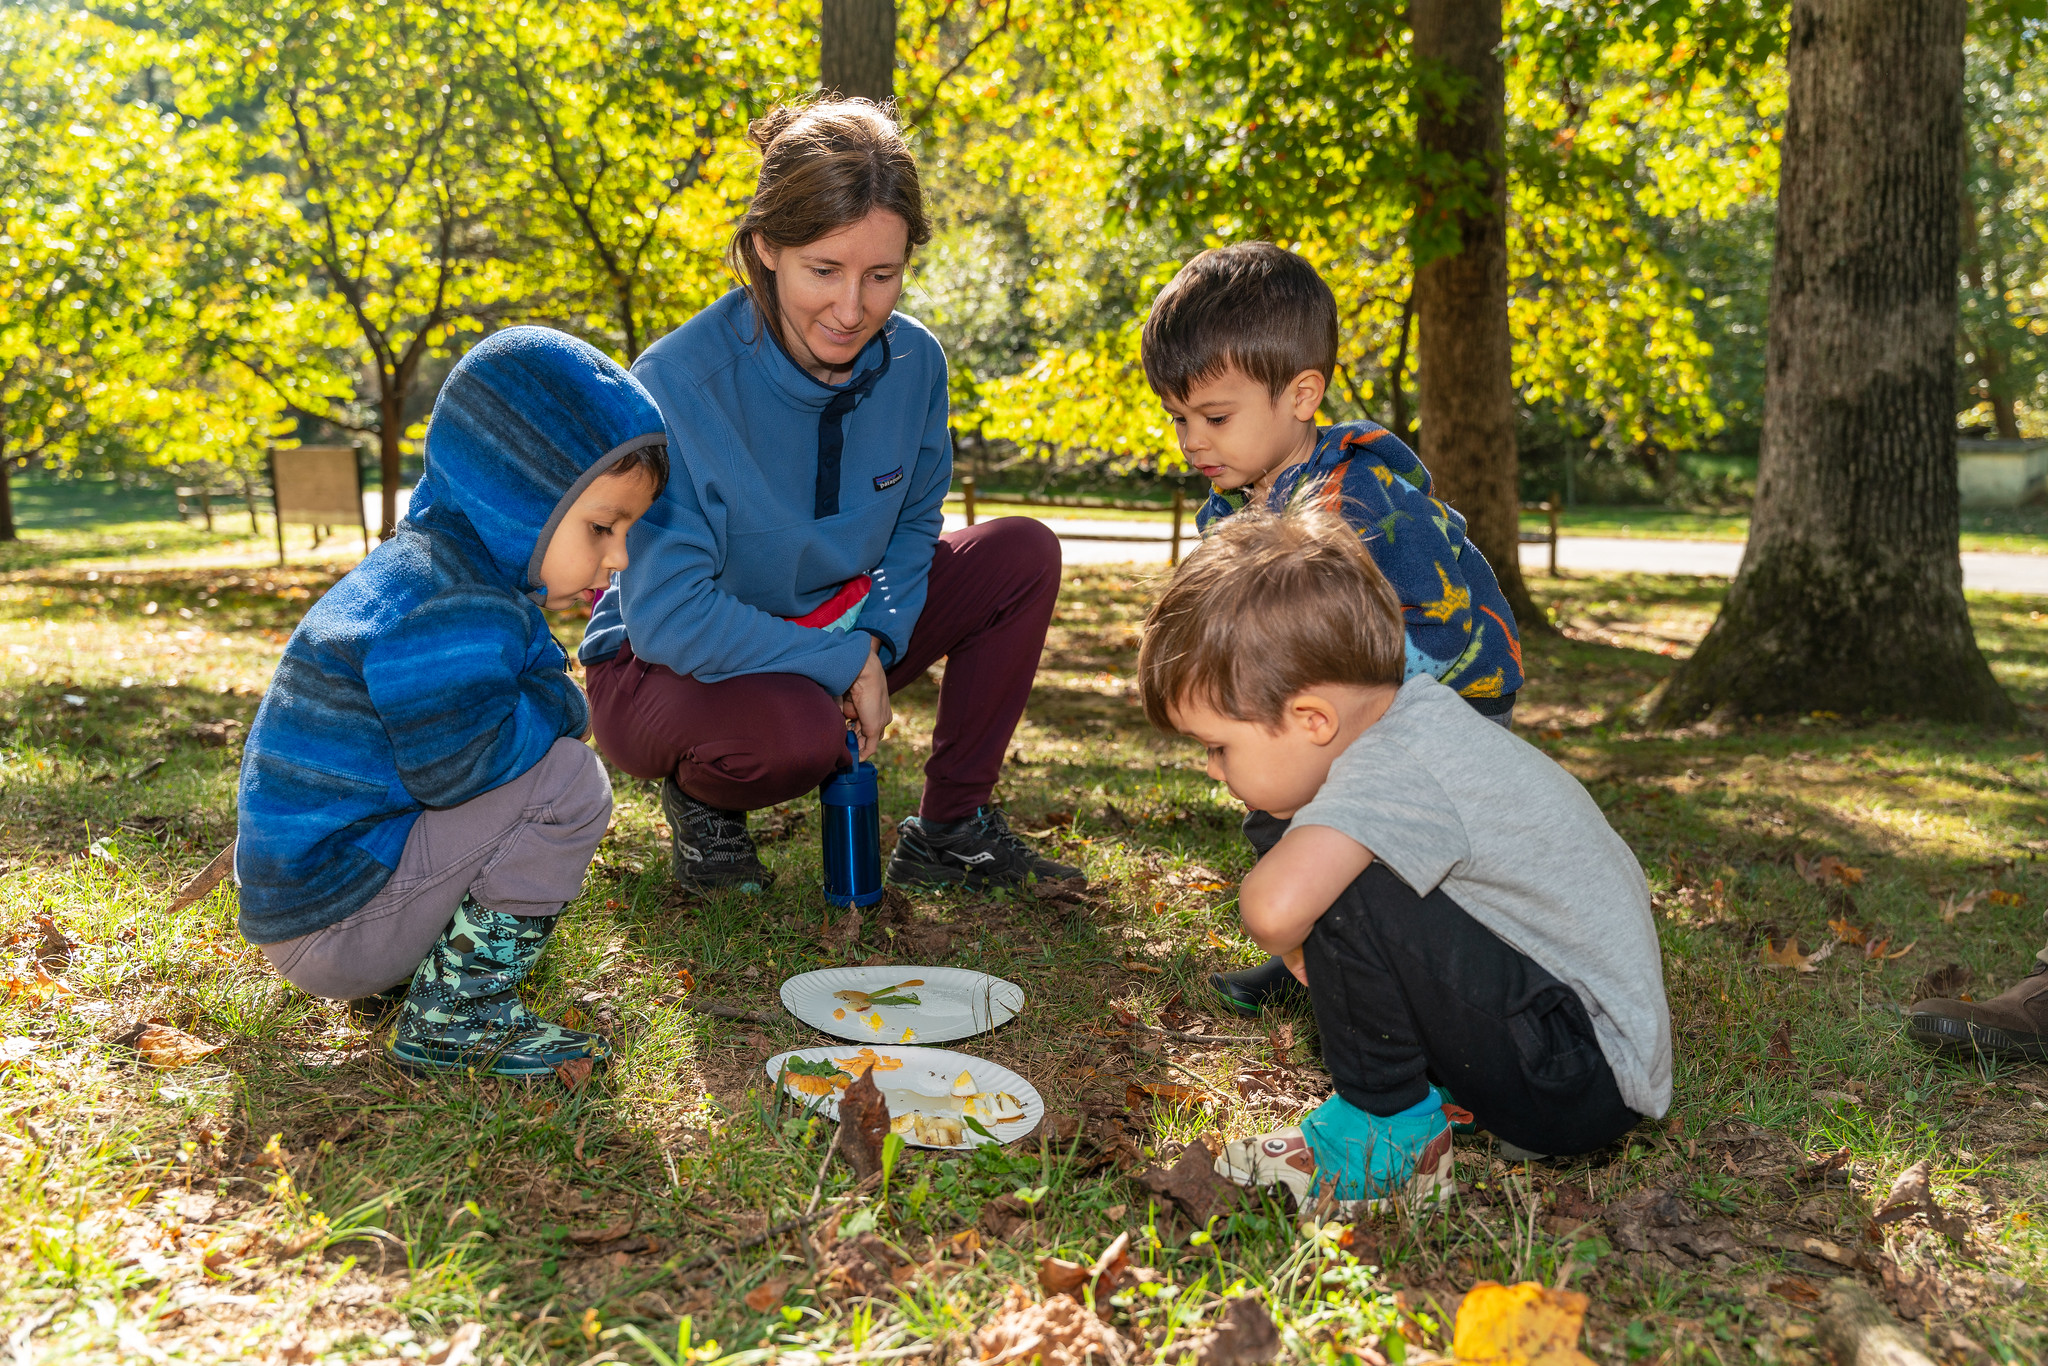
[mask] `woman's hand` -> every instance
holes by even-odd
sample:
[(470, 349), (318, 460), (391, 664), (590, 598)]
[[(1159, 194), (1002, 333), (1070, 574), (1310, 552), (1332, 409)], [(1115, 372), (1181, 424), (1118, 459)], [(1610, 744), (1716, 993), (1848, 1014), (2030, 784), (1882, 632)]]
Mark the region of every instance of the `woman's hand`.
[(870, 652), (866, 662), (850, 689), (841, 699), (842, 713), (853, 723), (860, 736), (859, 758), (866, 760), (874, 755), (893, 716), (886, 674), (879, 660), (879, 638), (870, 634)]

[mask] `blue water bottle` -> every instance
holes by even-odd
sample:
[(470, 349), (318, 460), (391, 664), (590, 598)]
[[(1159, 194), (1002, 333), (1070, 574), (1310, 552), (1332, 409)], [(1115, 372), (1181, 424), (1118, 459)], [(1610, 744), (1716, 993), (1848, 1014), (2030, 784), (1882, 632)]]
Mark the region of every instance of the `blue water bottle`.
[(820, 786), (824, 891), (828, 900), (840, 906), (868, 906), (880, 901), (883, 892), (879, 836), (878, 774), (874, 764), (860, 760), (857, 732), (849, 730), (845, 739), (854, 765), (827, 778)]

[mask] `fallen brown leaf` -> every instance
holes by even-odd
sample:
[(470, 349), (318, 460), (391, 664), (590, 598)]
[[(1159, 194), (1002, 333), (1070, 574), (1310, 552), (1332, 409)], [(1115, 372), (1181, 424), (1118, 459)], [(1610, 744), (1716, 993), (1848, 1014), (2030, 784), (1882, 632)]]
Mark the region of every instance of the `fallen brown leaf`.
[(1829, 883), (1844, 884), (1860, 884), (1864, 877), (1864, 870), (1844, 863), (1832, 854), (1824, 855), (1811, 863), (1795, 852), (1793, 861), (1800, 877), (1811, 884), (1820, 885)]
[(1244, 1194), (1243, 1189), (1219, 1176), (1214, 1169), (1214, 1158), (1201, 1143), (1191, 1143), (1182, 1153), (1172, 1168), (1164, 1169), (1155, 1165), (1140, 1173), (1136, 1180), (1143, 1188), (1172, 1202), (1198, 1228), (1208, 1229), (1212, 1220), (1236, 1210)]
[(1237, 1295), (1226, 1301), (1222, 1315), (1207, 1331), (1196, 1336), (1189, 1345), (1199, 1366), (1263, 1366), (1280, 1355), (1281, 1340), (1264, 1301), (1249, 1295)]
[(1022, 1289), (1012, 1285), (997, 1316), (973, 1335), (972, 1344), (981, 1366), (1001, 1366), (1013, 1362), (1035, 1362), (1039, 1366), (1085, 1366), (1092, 1361), (1107, 1366), (1120, 1366), (1132, 1357), (1132, 1345), (1111, 1326), (1067, 1294), (1054, 1295), (1041, 1303), (1032, 1303)]
[(1767, 1285), (1768, 1292), (1801, 1304), (1809, 1304), (1817, 1302), (1820, 1298), (1820, 1291), (1807, 1280), (1797, 1277), (1787, 1277)]
[(596, 1244), (614, 1241), (630, 1236), (634, 1230), (635, 1217), (629, 1214), (614, 1224), (598, 1229), (575, 1230), (568, 1233), (569, 1241), (580, 1244)]
[(1940, 903), (1940, 913), (1942, 921), (1945, 925), (1953, 923), (1959, 916), (1973, 912), (1978, 902), (1987, 895), (1981, 890), (1959, 897), (1944, 897)]
[(769, 1313), (781, 1306), (790, 1283), (787, 1277), (768, 1279), (744, 1296), (744, 1301), (748, 1308), (757, 1313)]
[(1764, 966), (1789, 968), (1803, 974), (1817, 971), (1817, 965), (1831, 956), (1835, 946), (1833, 942), (1826, 944), (1811, 954), (1801, 954), (1798, 941), (1796, 937), (1787, 939), (1783, 945), (1776, 945), (1768, 939), (1760, 951), (1759, 960)]
[(1973, 980), (1973, 970), (1959, 963), (1951, 962), (1928, 972), (1917, 981), (1910, 995), (1910, 1001), (1953, 998)]
[(1867, 931), (1852, 924), (1844, 917), (1829, 920), (1829, 927), (1833, 932), (1837, 941), (1855, 946), (1864, 945), (1867, 940)]
[(222, 1045), (210, 1045), (169, 1025), (149, 1023), (137, 1033), (133, 1045), (140, 1061), (151, 1066), (168, 1069), (186, 1066), (199, 1061), (219, 1049)]
[(426, 1366), (468, 1366), (475, 1361), (484, 1326), (477, 1322), (469, 1322), (460, 1326), (443, 1345), (429, 1352), (424, 1359)]
[(839, 1104), (840, 1152), (852, 1168), (857, 1178), (863, 1179), (881, 1171), (881, 1150), (890, 1128), (890, 1115), (887, 1104), (877, 1087), (871, 1069), (864, 1071), (842, 1094)]
[(594, 1061), (589, 1058), (576, 1058), (553, 1067), (554, 1074), (564, 1087), (572, 1091), (580, 1089), (590, 1078), (594, 1071)]

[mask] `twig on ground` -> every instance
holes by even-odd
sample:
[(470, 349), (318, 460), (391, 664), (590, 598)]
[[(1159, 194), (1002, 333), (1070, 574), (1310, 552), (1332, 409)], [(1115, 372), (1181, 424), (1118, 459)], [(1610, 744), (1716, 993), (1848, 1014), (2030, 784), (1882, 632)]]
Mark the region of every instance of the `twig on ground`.
[(836, 1126), (831, 1140), (821, 1162), (817, 1180), (805, 1211), (805, 1217), (811, 1216), (817, 1210), (832, 1159), (838, 1149), (842, 1137), (845, 1131), (843, 1126)]
[(1205, 1043), (1265, 1043), (1270, 1041), (1264, 1036), (1244, 1036), (1200, 1034), (1140, 1024), (1119, 1025), (1124, 1031), (1169, 1039), (1182, 1042)]

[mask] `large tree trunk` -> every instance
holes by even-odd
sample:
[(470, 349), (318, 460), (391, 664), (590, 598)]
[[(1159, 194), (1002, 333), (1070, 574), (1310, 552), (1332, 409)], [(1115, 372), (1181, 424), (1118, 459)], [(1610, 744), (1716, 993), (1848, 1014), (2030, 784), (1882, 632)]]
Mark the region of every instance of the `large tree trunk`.
[(1409, 12), (1417, 64), (1432, 65), (1462, 87), (1449, 103), (1424, 95), (1418, 115), (1418, 138), (1424, 154), (1448, 155), (1474, 176), (1481, 195), (1476, 206), (1454, 192), (1436, 203), (1426, 195), (1418, 235), (1422, 257), (1440, 229), (1454, 249), (1420, 264), (1414, 285), (1421, 453), (1441, 497), (1465, 515), (1469, 539), (1489, 561), (1522, 629), (1548, 629), (1547, 617), (1531, 598), (1519, 568), (1519, 494), (1507, 288), (1504, 72), (1498, 51), (1502, 38), (1502, 0), (1414, 0)]
[(820, 86), (824, 91), (848, 97), (864, 97), (880, 104), (894, 100), (896, 19), (893, 0), (822, 0)]
[(2009, 723), (2017, 716), (1976, 646), (1962, 593), (1955, 432), (1958, 224), (1965, 0), (1794, 0), (1788, 42), (1789, 103), (1782, 152), (1758, 492), (1748, 547), (1724, 609), (1694, 656), (1677, 670), (1653, 709), (1659, 721), (1682, 724), (1718, 710), (1740, 715), (1826, 711)]

